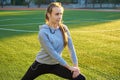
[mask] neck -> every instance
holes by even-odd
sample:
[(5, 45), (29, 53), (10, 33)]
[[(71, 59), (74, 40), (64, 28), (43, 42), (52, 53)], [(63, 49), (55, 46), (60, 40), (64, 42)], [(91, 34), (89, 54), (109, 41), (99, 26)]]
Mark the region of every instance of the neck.
[(58, 28), (59, 24), (52, 23), (48, 22), (47, 24), (51, 27), (54, 28)]

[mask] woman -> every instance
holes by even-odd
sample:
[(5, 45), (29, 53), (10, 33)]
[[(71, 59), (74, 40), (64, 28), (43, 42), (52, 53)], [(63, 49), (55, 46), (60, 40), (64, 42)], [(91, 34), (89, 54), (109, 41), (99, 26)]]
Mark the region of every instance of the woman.
[[(42, 25), (40, 28), (39, 34), (39, 38), (41, 46), (41, 50), (36, 57), (36, 59), (35, 61), (30, 67), (22, 79), (23, 80), (32, 80), (39, 76), (43, 74), (45, 74), (49, 73), (54, 74), (63, 78), (71, 80), (85, 80), (85, 78), (80, 72), (78, 67), (78, 63), (74, 47), (72, 43), (72, 42), (69, 31), (66, 25), (62, 24), (62, 18), (64, 9), (63, 8), (59, 2), (52, 2), (48, 7), (46, 13), (46, 24)], [(65, 46), (69, 46), (68, 47), (70, 51), (71, 56), (73, 63), (73, 67), (68, 65), (66, 61), (61, 57), (62, 50), (63, 50)]]

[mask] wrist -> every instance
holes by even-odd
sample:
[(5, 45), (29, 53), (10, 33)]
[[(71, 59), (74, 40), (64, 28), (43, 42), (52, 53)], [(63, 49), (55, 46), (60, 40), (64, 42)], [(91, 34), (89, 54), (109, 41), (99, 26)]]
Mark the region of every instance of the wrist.
[(74, 64), (74, 67), (78, 67), (78, 64)]
[(71, 71), (73, 71), (71, 72), (75, 71), (75, 68), (71, 66), (67, 65), (65, 67)]
[(66, 68), (70, 70), (70, 66), (69, 65), (65, 65)]

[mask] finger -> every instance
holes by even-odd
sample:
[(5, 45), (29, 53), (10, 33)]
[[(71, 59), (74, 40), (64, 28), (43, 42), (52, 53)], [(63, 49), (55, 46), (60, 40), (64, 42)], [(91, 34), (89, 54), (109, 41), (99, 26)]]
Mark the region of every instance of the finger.
[(75, 78), (80, 74), (80, 69), (76, 67), (74, 67), (75, 71), (74, 69), (72, 77)]
[(73, 78), (77, 77), (80, 73), (78, 72), (73, 72)]

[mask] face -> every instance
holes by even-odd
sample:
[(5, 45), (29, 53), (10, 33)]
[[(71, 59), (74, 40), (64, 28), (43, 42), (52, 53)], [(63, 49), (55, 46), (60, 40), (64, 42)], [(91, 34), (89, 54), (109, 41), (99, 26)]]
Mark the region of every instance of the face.
[(61, 22), (63, 14), (63, 9), (59, 7), (54, 7), (52, 10), (51, 14), (48, 14), (49, 19), (49, 23), (50, 22), (54, 24), (59, 24)]

